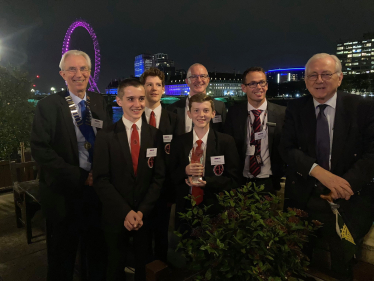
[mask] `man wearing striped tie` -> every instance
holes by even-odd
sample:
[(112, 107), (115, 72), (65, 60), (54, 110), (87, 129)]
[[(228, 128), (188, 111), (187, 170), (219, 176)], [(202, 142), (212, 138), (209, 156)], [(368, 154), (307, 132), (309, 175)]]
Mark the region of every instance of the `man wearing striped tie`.
[(244, 93), (246, 93), (248, 102), (244, 104), (238, 104), (231, 107), (228, 112), (224, 129), (224, 132), (234, 137), (239, 154), (241, 159), (243, 179), (242, 184), (250, 182), (254, 183), (258, 186), (264, 184), (265, 187), (264, 192), (269, 192), (274, 193), (280, 189), (280, 179), (283, 175), (284, 165), (279, 153), (278, 148), (285, 111), (285, 107), (268, 102), (266, 98), (266, 93), (268, 89), (268, 84), (264, 70), (260, 67), (251, 67), (243, 73), (241, 86)]

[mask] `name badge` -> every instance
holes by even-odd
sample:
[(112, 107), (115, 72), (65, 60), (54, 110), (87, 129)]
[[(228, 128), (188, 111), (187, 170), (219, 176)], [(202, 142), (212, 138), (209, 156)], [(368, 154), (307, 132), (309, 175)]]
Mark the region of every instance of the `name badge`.
[(247, 149), (246, 154), (247, 156), (251, 156), (255, 154), (255, 147), (254, 145), (250, 145), (248, 146), (247, 144)]
[(148, 148), (146, 153), (146, 157), (156, 157), (157, 155), (157, 148)]
[(100, 130), (103, 126), (103, 121), (101, 120), (92, 118), (91, 121), (91, 126), (93, 127), (100, 128)]
[(163, 140), (164, 144), (166, 142), (171, 142), (173, 137), (173, 135), (163, 135)]
[(260, 140), (265, 138), (266, 136), (266, 131), (263, 131), (255, 133), (255, 140)]
[(221, 165), (225, 164), (224, 156), (223, 155), (221, 156), (215, 156), (211, 157), (211, 165)]
[(213, 119), (213, 123), (218, 123), (222, 122), (222, 116), (220, 115), (216, 115)]

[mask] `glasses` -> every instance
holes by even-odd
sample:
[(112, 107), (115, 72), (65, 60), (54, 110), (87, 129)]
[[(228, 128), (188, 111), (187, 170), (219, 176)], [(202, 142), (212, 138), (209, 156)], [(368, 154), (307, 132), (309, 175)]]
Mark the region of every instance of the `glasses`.
[(321, 76), (321, 79), (325, 81), (331, 79), (333, 74), (335, 74), (338, 72), (333, 72), (335, 73), (331, 73), (315, 74), (307, 75), (308, 80), (313, 81), (319, 80), (318, 79), (318, 77)]
[(267, 83), (266, 81), (262, 81), (258, 82), (252, 82), (245, 84), (244, 85), (250, 88), (256, 88), (258, 84), (259, 85), (262, 87), (264, 87), (268, 84)]
[[(78, 68), (74, 67), (71, 67), (66, 70), (64, 70), (72, 74), (76, 74), (78, 72)], [(87, 67), (80, 67), (79, 69), (81, 73), (87, 73), (91, 70)]]
[(205, 79), (209, 78), (209, 75), (207, 74), (203, 74), (199, 75), (192, 75), (188, 77), (188, 78), (192, 80), (196, 80), (200, 77), (202, 80)]

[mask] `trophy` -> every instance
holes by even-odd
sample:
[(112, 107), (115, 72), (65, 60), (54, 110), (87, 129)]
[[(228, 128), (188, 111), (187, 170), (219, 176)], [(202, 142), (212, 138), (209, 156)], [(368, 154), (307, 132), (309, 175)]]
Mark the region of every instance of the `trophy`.
[[(193, 148), (195, 147), (193, 147), (190, 152), (189, 157), (190, 164), (197, 163), (203, 164), (204, 162), (204, 150), (200, 147)], [(192, 177), (190, 179), (193, 185), (194, 184), (198, 184), (200, 183), (199, 180), (202, 180), (202, 176), (200, 176), (192, 175)]]

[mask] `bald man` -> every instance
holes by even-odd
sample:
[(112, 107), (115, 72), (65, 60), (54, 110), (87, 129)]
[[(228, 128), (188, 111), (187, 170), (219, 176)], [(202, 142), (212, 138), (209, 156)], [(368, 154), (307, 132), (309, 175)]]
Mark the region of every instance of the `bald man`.
[[(206, 90), (209, 84), (210, 78), (207, 69), (201, 64), (195, 63), (188, 69), (185, 81), (190, 88), (190, 92), (186, 99), (182, 99), (174, 103), (167, 108), (170, 111), (176, 113), (179, 117), (179, 123), (177, 133), (179, 135), (190, 132), (192, 129), (192, 119), (188, 117), (187, 112), (188, 110), (189, 98), (199, 93), (206, 94)], [(211, 123), (211, 127), (217, 131), (223, 132), (223, 127), (226, 117), (226, 108), (224, 103), (220, 101), (214, 100), (214, 104), (216, 112), (215, 118), (212, 118)]]

